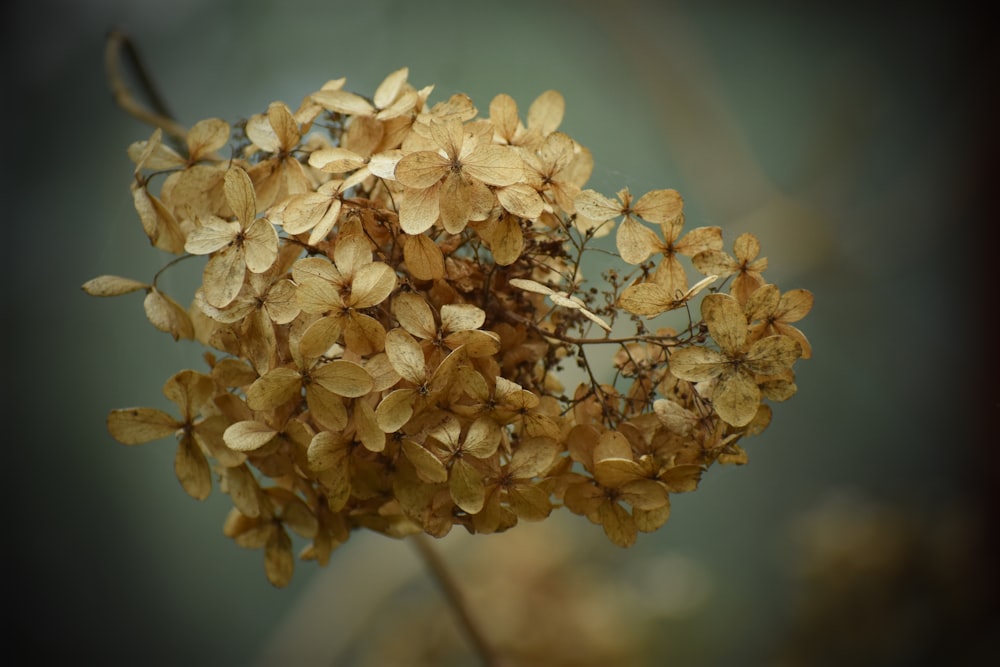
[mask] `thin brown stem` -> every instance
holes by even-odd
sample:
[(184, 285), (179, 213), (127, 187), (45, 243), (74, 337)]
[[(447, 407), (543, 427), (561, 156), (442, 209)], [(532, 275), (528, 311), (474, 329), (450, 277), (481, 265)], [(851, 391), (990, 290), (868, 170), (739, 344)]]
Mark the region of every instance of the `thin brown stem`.
[(416, 534), (409, 539), (438, 584), (457, 619), (461, 630), (472, 645), (485, 667), (499, 667), (500, 661), (495, 651), (485, 639), (480, 628), (472, 617), (462, 593), (444, 561), (428, 537), (423, 534)]
[[(109, 85), (116, 104), (131, 116), (151, 126), (159, 128), (182, 144), (186, 142), (187, 130), (181, 125), (172, 119), (170, 115), (152, 83), (134, 45), (126, 34), (114, 28), (108, 34), (105, 46), (105, 67)], [(127, 84), (123, 75), (121, 65), (123, 57), (129, 62), (154, 109), (149, 109), (141, 104)]]

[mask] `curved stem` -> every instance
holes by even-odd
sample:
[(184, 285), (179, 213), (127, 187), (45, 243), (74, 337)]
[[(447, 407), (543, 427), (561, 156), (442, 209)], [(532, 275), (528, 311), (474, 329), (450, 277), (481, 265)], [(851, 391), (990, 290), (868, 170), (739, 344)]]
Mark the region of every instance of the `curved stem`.
[(439, 586), (458, 621), (461, 629), (481, 659), (484, 667), (499, 667), (500, 663), (497, 654), (485, 639), (479, 627), (473, 619), (462, 594), (443, 559), (425, 534), (416, 534), (410, 540)]
[[(121, 30), (113, 29), (108, 34), (105, 45), (105, 67), (108, 80), (116, 104), (133, 117), (154, 127), (159, 128), (182, 144), (186, 143), (187, 131), (184, 127), (172, 119), (146, 71), (131, 40)], [(134, 70), (145, 93), (155, 110), (150, 110), (140, 104), (126, 83), (121, 71), (120, 64), (122, 56), (126, 57)]]

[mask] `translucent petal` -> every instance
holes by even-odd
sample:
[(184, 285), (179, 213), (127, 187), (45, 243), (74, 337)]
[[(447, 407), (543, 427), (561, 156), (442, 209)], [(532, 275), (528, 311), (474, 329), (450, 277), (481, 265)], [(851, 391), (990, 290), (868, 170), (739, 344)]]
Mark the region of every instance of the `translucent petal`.
[(669, 356), (669, 368), (671, 373), (679, 379), (694, 382), (702, 382), (718, 376), (726, 365), (726, 358), (715, 350), (697, 346), (679, 349)]
[(616, 246), (623, 260), (630, 264), (638, 264), (643, 262), (661, 246), (659, 238), (652, 230), (641, 223), (627, 216), (619, 225), (616, 236)]
[(737, 300), (729, 295), (716, 293), (707, 295), (702, 301), (701, 308), (701, 313), (711, 336), (726, 355), (732, 356), (743, 352), (747, 336), (748, 324), (742, 308)]
[(679, 219), (683, 211), (683, 200), (680, 194), (674, 189), (663, 189), (648, 192), (637, 201), (633, 207), (635, 214), (647, 221), (662, 224), (671, 224)]
[(256, 216), (256, 196), (253, 183), (246, 171), (239, 167), (232, 167), (225, 173), (224, 189), (226, 200), (229, 206), (233, 211), (242, 227), (246, 227)]

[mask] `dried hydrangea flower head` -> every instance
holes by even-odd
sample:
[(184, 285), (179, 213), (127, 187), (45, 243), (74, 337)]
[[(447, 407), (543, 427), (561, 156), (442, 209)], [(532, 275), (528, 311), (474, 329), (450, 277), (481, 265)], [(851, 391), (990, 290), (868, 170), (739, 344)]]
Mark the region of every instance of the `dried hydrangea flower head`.
[[(234, 128), (218, 118), (195, 124), (175, 151), (158, 131), (128, 149), (136, 167), (131, 192), (149, 242), (177, 260), (203, 256), (202, 283), (186, 308), (152, 282), (103, 275), (83, 285), (96, 297), (143, 292), (149, 322), (178, 339), (195, 339), (206, 347), (206, 369), (178, 371), (163, 387), (179, 416), (149, 407), (112, 410), (107, 421), (113, 438), (130, 445), (177, 436), (176, 474), (186, 492), (200, 500), (210, 493), (214, 479), (234, 504), (223, 530), (241, 546), (264, 549), (266, 577), (277, 587), (289, 583), (294, 564), (292, 532), (306, 543), (299, 557), (324, 563), (360, 527), (397, 537), (420, 533), (442, 536), (458, 525), (475, 534), (506, 531), (521, 521), (541, 521), (560, 506), (601, 525), (612, 542), (625, 548), (668, 521), (671, 494), (695, 490), (705, 470), (715, 463), (745, 463), (744, 438), (762, 433), (772, 418), (768, 401), (783, 401), (795, 393), (793, 364), (812, 352), (804, 334), (793, 325), (810, 311), (813, 296), (802, 288), (782, 293), (762, 276), (768, 266), (753, 235), (742, 234), (728, 255), (720, 227), (685, 228), (683, 199), (674, 189), (654, 190), (636, 198), (624, 187), (614, 199), (584, 188), (594, 163), (586, 148), (558, 129), (566, 106), (561, 95), (549, 90), (532, 103), (524, 121), (510, 96), (494, 97), (485, 118), (464, 94), (430, 105), (431, 88), (413, 88), (405, 68), (388, 75), (370, 99), (345, 90), (343, 78), (325, 84), (294, 109), (278, 101)], [(620, 261), (595, 288), (580, 273), (598, 238), (613, 233)], [(612, 369), (595, 369), (586, 354), (595, 345), (615, 347)], [(567, 388), (563, 370), (573, 363), (588, 380)]]

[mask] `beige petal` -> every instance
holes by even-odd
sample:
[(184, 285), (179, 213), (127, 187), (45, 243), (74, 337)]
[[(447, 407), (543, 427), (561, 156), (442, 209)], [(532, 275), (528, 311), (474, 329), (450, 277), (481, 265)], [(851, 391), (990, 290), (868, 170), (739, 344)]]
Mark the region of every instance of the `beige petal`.
[(653, 223), (670, 224), (678, 220), (683, 213), (683, 201), (681, 196), (675, 189), (664, 189), (651, 191), (642, 196), (633, 207), (634, 212), (643, 219)]
[(565, 110), (565, 101), (563, 95), (554, 90), (547, 90), (537, 97), (528, 109), (527, 124), (529, 128), (536, 130), (543, 136), (548, 135), (556, 130), (562, 122)]
[(742, 372), (736, 372), (721, 376), (713, 390), (712, 395), (713, 407), (723, 421), (737, 427), (745, 426), (752, 421), (757, 412), (761, 397), (761, 393), (758, 387), (749, 374)]
[(412, 335), (422, 339), (433, 339), (437, 334), (437, 328), (432, 310), (423, 297), (415, 293), (405, 292), (398, 295), (394, 300), (392, 307), (393, 314), (401, 326)]
[(230, 246), (211, 257), (206, 264), (203, 273), (203, 290), (206, 301), (211, 305), (220, 308), (224, 308), (236, 298), (242, 288), (246, 272), (245, 256), (243, 248), (239, 246)]
[(225, 430), (223, 437), (227, 446), (236, 451), (253, 451), (267, 444), (277, 435), (277, 431), (262, 422), (250, 420), (233, 423)]
[(490, 121), (494, 126), (498, 135), (508, 142), (514, 137), (520, 123), (517, 106), (515, 100), (507, 94), (498, 94), (491, 101), (489, 108)]
[(174, 467), (177, 478), (188, 495), (198, 500), (203, 500), (209, 496), (212, 488), (211, 471), (209, 464), (204, 454), (189, 435), (182, 437), (175, 455)]
[(573, 202), (577, 212), (593, 220), (602, 222), (618, 216), (622, 214), (622, 207), (621, 203), (604, 196), (593, 190), (586, 190), (579, 193)]
[(161, 331), (171, 334), (174, 340), (194, 338), (194, 327), (188, 312), (175, 301), (155, 288), (151, 288), (144, 299), (144, 307), (147, 318), (155, 327)]
[(365, 166), (366, 160), (361, 156), (347, 149), (338, 147), (330, 147), (317, 150), (310, 154), (309, 161), (310, 166), (330, 173), (339, 174), (354, 171)]
[(499, 446), (501, 437), (500, 427), (493, 419), (484, 416), (477, 419), (469, 426), (462, 448), (464, 452), (477, 458), (484, 459), (494, 454)]
[(376, 419), (380, 429), (386, 433), (394, 433), (403, 427), (413, 414), (413, 404), (416, 398), (416, 391), (412, 389), (400, 389), (390, 393), (380, 402), (375, 411)]
[(518, 260), (525, 247), (524, 239), (519, 220), (515, 216), (503, 215), (495, 225), (490, 243), (490, 249), (497, 264), (501, 266), (509, 266)]
[(419, 189), (425, 189), (435, 184), (447, 175), (449, 170), (449, 160), (436, 152), (430, 151), (419, 151), (403, 156), (396, 165), (394, 172), (395, 180), (410, 188)]
[(519, 519), (527, 521), (541, 521), (550, 515), (553, 508), (550, 498), (549, 493), (534, 485), (519, 484), (508, 488), (508, 503)]
[(336, 432), (343, 430), (348, 425), (348, 415), (342, 399), (336, 394), (326, 389), (317, 383), (312, 383), (306, 387), (306, 400), (311, 416), (321, 427)]
[(226, 145), (229, 139), (231, 129), (229, 123), (217, 118), (211, 118), (199, 121), (192, 126), (188, 133), (186, 141), (190, 160), (196, 162), (209, 157), (212, 153)]
[(632, 516), (638, 530), (649, 533), (658, 529), (666, 523), (670, 515), (670, 505), (669, 500), (663, 505), (654, 509), (645, 509), (633, 508)]
[(311, 359), (323, 356), (340, 337), (342, 329), (342, 319), (338, 317), (321, 317), (308, 326), (299, 341), (299, 352), (303, 357)]
[(260, 488), (253, 474), (245, 464), (233, 467), (224, 468), (221, 473), (221, 489), (230, 496), (234, 505), (243, 515), (253, 518), (260, 516), (261, 512), (260, 493)]
[(344, 360), (336, 360), (321, 365), (311, 370), (309, 374), (311, 379), (325, 389), (340, 396), (352, 398), (366, 395), (373, 387), (372, 379), (366, 370), (356, 363)]
[(462, 166), (463, 171), (474, 179), (490, 185), (501, 186), (508, 186), (521, 181), (524, 177), (524, 166), (522, 160), (517, 152), (507, 147), (493, 145), (481, 147), (463, 161)]
[(498, 188), (495, 193), (500, 204), (507, 211), (519, 217), (531, 220), (539, 218), (545, 209), (545, 204), (537, 190), (526, 183), (515, 183), (509, 186)]
[(485, 500), (485, 490), (482, 473), (472, 465), (464, 458), (458, 458), (453, 463), (448, 480), (450, 494), (456, 505), (463, 510), (471, 514), (478, 513), (483, 507)]
[(472, 304), (443, 304), (441, 308), (441, 315), (442, 329), (447, 332), (452, 332), (477, 329), (485, 323), (486, 313), (480, 308)]
[(602, 526), (607, 537), (616, 545), (623, 548), (631, 547), (637, 539), (637, 527), (631, 515), (618, 503), (606, 502), (601, 504), (598, 510), (598, 519)]
[(146, 188), (135, 182), (131, 187), (133, 195), (133, 202), (145, 232), (153, 245), (162, 250), (175, 254), (181, 254), (184, 250), (186, 241), (184, 232), (178, 223), (174, 215), (158, 198), (151, 195)]
[(402, 441), (402, 449), (407, 458), (413, 465), (420, 479), (429, 483), (442, 483), (448, 480), (448, 472), (443, 463), (423, 446), (411, 440), (407, 439)]
[(438, 184), (425, 189), (407, 190), (399, 208), (399, 223), (401, 228), (405, 233), (413, 235), (421, 234), (433, 226), (440, 214), (439, 190)]
[(702, 382), (718, 376), (726, 366), (726, 358), (715, 350), (698, 346), (694, 346), (674, 351), (669, 358), (669, 368), (671, 373), (679, 379), (694, 382)]
[(259, 218), (252, 221), (247, 228), (244, 241), (246, 266), (251, 272), (261, 273), (271, 268), (277, 258), (278, 252), (278, 237), (277, 232), (273, 225), (265, 218)]
[(643, 262), (661, 246), (659, 238), (652, 230), (630, 217), (626, 217), (619, 225), (616, 237), (616, 246), (623, 260), (630, 264), (639, 264)]
[(349, 115), (367, 116), (374, 114), (375, 109), (366, 99), (356, 94), (341, 90), (322, 90), (312, 95), (313, 99), (326, 109)]
[(144, 283), (132, 279), (111, 275), (104, 275), (93, 278), (82, 285), (82, 289), (88, 294), (92, 296), (106, 297), (122, 295), (133, 292), (146, 289), (152, 287)]
[(779, 335), (766, 337), (754, 343), (747, 352), (746, 359), (746, 368), (756, 375), (776, 375), (790, 369), (802, 353), (801, 345), (791, 337)]
[(320, 431), (311, 440), (307, 450), (307, 455), (310, 469), (317, 472), (346, 467), (350, 449), (350, 443), (335, 433), (327, 431)]
[(253, 382), (246, 392), (246, 403), (253, 410), (271, 410), (292, 400), (301, 395), (302, 387), (302, 377), (298, 370), (292, 368), (280, 367), (271, 370)]
[(424, 356), (421, 346), (405, 330), (398, 328), (386, 333), (385, 350), (394, 369), (405, 379), (414, 384), (423, 384), (427, 375)]
[(533, 437), (521, 440), (514, 450), (509, 466), (510, 474), (516, 478), (531, 478), (542, 474), (548, 470), (554, 462), (560, 451), (559, 443), (554, 439), (546, 437)]
[(354, 406), (354, 414), (357, 436), (367, 450), (374, 452), (380, 452), (384, 450), (386, 442), (385, 434), (379, 426), (374, 410), (367, 401), (355, 401)]
[(623, 291), (619, 299), (619, 305), (627, 311), (637, 315), (649, 317), (657, 316), (673, 308), (674, 303), (666, 289), (656, 283), (639, 283), (628, 287)]
[(701, 313), (711, 336), (718, 344), (722, 352), (730, 356), (743, 353), (747, 335), (748, 325), (747, 320), (739, 303), (735, 298), (726, 294), (716, 293), (705, 296), (701, 305)]
[(394, 71), (387, 76), (376, 89), (373, 98), (374, 104), (377, 109), (386, 109), (399, 96), (406, 83), (409, 72), (407, 66)]
[(173, 434), (184, 425), (167, 413), (153, 408), (142, 407), (111, 410), (107, 418), (107, 427), (112, 437), (120, 443), (128, 445), (140, 444), (164, 438)]
[(264, 557), (266, 577), (271, 584), (278, 588), (283, 588), (290, 583), (294, 569), (294, 557), (291, 540), (285, 530), (280, 528), (273, 531), (266, 544)]
[(355, 308), (360, 309), (370, 308), (379, 304), (387, 298), (396, 287), (397, 280), (395, 272), (389, 265), (379, 262), (373, 262), (361, 267), (357, 272), (352, 283), (352, 289), (349, 304)]
[(626, 484), (620, 488), (620, 499), (635, 508), (646, 510), (651, 510), (664, 506), (668, 501), (668, 495), (664, 487), (657, 482), (649, 479), (637, 479)]
[(405, 234), (403, 240), (403, 247), (404, 261), (410, 274), (417, 280), (438, 280), (444, 277), (445, 273), (444, 257), (440, 247), (424, 234), (413, 235)]
[(188, 236), (184, 246), (185, 251), (197, 255), (209, 254), (225, 247), (235, 240), (240, 230), (239, 223), (226, 221), (213, 216), (200, 220), (200, 225), (193, 230)]
[(247, 172), (239, 167), (232, 167), (225, 173), (224, 190), (227, 203), (234, 212), (241, 226), (245, 229), (256, 216), (256, 197), (253, 184)]

